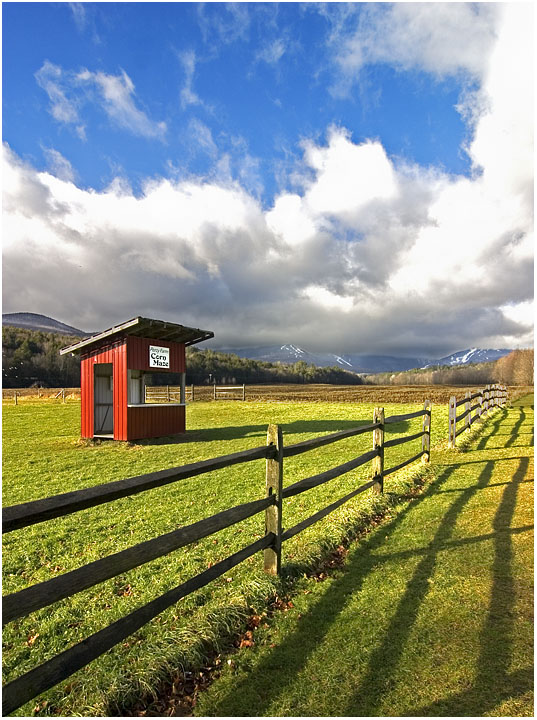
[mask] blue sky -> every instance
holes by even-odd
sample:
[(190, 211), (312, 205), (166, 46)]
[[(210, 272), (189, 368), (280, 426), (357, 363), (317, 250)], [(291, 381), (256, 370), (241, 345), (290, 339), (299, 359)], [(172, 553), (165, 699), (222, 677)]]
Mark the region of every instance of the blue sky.
[[(337, 91), (326, 41), (334, 9), (292, 3), (249, 5), (246, 11), (220, 4), (170, 3), (83, 3), (8, 3), (4, 5), (4, 137), (20, 156), (30, 158), (37, 169), (46, 169), (48, 160), (43, 148), (53, 147), (70, 160), (82, 186), (104, 189), (120, 169), (138, 192), (145, 177), (169, 174), (172, 165), (180, 175), (209, 173), (216, 153), (230, 153), (233, 175), (240, 180), (241, 160), (245, 152), (256, 162), (248, 180), (252, 190), (259, 193), (267, 206), (288, 181), (284, 174), (290, 157), (297, 159), (301, 138), (322, 137), (330, 123), (349, 129), (354, 143), (377, 137), (392, 157), (427, 165), (441, 166), (448, 172), (469, 173), (469, 158), (459, 150), (467, 130), (456, 108), (461, 84), (452, 77), (438, 79), (424, 72), (403, 73), (383, 62), (367, 68), (354, 92), (345, 94)], [(74, 75), (84, 70), (119, 77), (124, 72), (134, 84), (133, 105), (149, 119), (146, 133), (112, 122), (82, 87), (70, 87), (65, 95), (77, 108), (77, 122), (58, 122), (50, 112), (51, 101), (36, 76), (46, 63)], [(160, 122), (167, 127), (155, 137), (149, 131)], [(194, 132), (204, 126), (205, 143)], [(85, 127), (84, 140), (75, 130)]]
[[(216, 330), (216, 344), (238, 346), (291, 341), (315, 350), (444, 354), (470, 345), (524, 346), (531, 342), (532, 275), (530, 186), (534, 176), (527, 160), (534, 134), (524, 95), (532, 81), (531, 4), (351, 3), (3, 3), (3, 111), (4, 171), (4, 311), (40, 311), (74, 325), (97, 329), (142, 313)], [(495, 285), (504, 272), (513, 274), (501, 291)], [(509, 58), (510, 76), (502, 71), (501, 57)], [(468, 292), (468, 274), (480, 292)], [(420, 295), (428, 293), (427, 312)], [(66, 306), (66, 293), (77, 301)], [(68, 270), (57, 276), (58, 263)]]

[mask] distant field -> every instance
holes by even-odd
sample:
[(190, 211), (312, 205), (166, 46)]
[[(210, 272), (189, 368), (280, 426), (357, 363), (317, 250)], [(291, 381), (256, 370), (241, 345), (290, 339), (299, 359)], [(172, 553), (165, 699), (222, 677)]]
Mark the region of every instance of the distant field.
[[(456, 396), (458, 400), (463, 398), (466, 391), (474, 386), (413, 385), (405, 386), (341, 385), (305, 384), (281, 384), (277, 385), (246, 385), (246, 401), (251, 402), (269, 401), (274, 402), (313, 402), (378, 403), (422, 403), (426, 398), (435, 403), (448, 403), (450, 396)], [(194, 387), (195, 400), (211, 400), (213, 396), (213, 386), (204, 385)], [(31, 398), (37, 399), (38, 388), (23, 388), (18, 390), (20, 402)], [(527, 386), (513, 386), (509, 388), (512, 400), (533, 390)], [(40, 391), (43, 399), (53, 399), (62, 389), (45, 388)], [(80, 398), (80, 388), (65, 388), (67, 401)], [(12, 400), (15, 389), (4, 389), (2, 397), (6, 401)], [(61, 402), (61, 396), (57, 401)]]
[[(80, 400), (57, 401), (25, 399), (17, 406), (6, 400), (3, 407), (3, 506), (14, 504), (263, 445), (268, 423), (282, 424), (285, 444), (370, 422), (376, 402), (364, 403), (273, 401), (267, 399), (260, 402), (202, 401), (191, 404), (187, 412), (187, 432), (184, 438), (130, 443), (80, 441)], [(279, 585), (263, 573), (260, 554), (159, 616), (136, 634), (51, 691), (22, 708), (16, 714), (84, 715), (114, 715), (137, 694), (153, 690), (172, 667), (194, 667), (210, 646), (219, 645), (229, 632), (235, 632), (250, 607), (262, 608)], [(260, 460), (187, 480), (4, 535), (3, 552), (4, 594), (11, 593), (122, 549), (264, 495), (264, 461)], [(221, 532), (5, 626), (3, 655), (5, 682), (19, 675), (260, 537), (264, 531), (262, 514)], [(364, 493), (285, 544), (283, 561), (288, 573), (302, 574), (385, 506), (399, 502), (421, 465), (417, 464), (386, 480), (384, 497)], [(370, 449), (372, 439), (369, 433), (285, 461), (285, 485), (335, 466)], [(284, 526), (289, 527), (364, 482), (371, 468), (368, 464), (321, 487), (284, 501)], [(432, 446), (444, 443), (447, 433), (447, 405), (435, 404), (432, 411)], [(389, 467), (419, 452), (420, 440), (388, 449), (386, 462)], [(388, 426), (391, 437), (419, 431), (421, 418)], [(411, 412), (422, 407), (421, 397), (415, 403), (384, 404), (387, 416)]]

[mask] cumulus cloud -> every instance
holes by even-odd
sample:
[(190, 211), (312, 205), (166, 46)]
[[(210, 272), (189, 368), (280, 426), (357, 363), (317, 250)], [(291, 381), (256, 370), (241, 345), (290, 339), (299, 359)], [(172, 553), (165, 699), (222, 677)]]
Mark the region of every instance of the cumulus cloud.
[[(222, 172), (207, 177), (174, 180), (159, 178), (147, 182), (138, 196), (118, 180), (102, 192), (81, 189), (60, 173), (38, 172), (4, 147), (4, 310), (35, 309), (65, 319), (65, 305), (70, 309), (69, 323), (88, 329), (100, 329), (138, 314), (173, 320), (215, 331), (217, 343), (226, 346), (292, 341), (314, 350), (397, 353), (437, 357), (468, 346), (525, 346), (532, 340), (531, 313), (533, 286), (532, 247), (532, 155), (528, 150), (533, 125), (532, 104), (523, 91), (531, 89), (531, 66), (526, 55), (531, 44), (531, 25), (523, 4), (499, 8), (496, 23), (497, 40), (479, 66), (482, 103), (473, 123), (468, 149), (475, 171), (471, 178), (447, 175), (443, 171), (393, 163), (379, 141), (354, 142), (345, 127), (328, 127), (325, 141), (304, 141), (295, 192), (282, 192), (267, 209), (251, 191), (224, 173), (226, 163), (201, 126), (193, 127)], [(123, 92), (130, 94), (129, 84), (123, 79)], [(504, 71), (507, 57), (512, 70)]]

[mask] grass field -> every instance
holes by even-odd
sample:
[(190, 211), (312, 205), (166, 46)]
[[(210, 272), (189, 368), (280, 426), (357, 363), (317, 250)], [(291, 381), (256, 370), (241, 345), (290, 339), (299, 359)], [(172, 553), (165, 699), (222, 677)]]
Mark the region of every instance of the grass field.
[(533, 716), (533, 399), (529, 396), (496, 416), (463, 452), (445, 451), (437, 454), (422, 494), (414, 501), (391, 512), (391, 516), (360, 541), (351, 544), (345, 563), (320, 583), (318, 577), (303, 577), (295, 584), (292, 601), (285, 612), (277, 612), (254, 631), (248, 646), (221, 660), (222, 674), (199, 699), (195, 715), (218, 716)]
[[(281, 423), (286, 444), (371, 421), (374, 404), (315, 402), (196, 402), (189, 407), (186, 435), (181, 440), (93, 444), (79, 441), (79, 404), (75, 399), (64, 404), (26, 399), (18, 405), (3, 404), (3, 506), (10, 505), (139, 474), (180, 465), (264, 444), (268, 423)], [(262, 611), (270, 597), (281, 591), (282, 584), (315, 568), (342, 540), (364, 526), (369, 518), (401, 502), (411, 483), (409, 470), (386, 482), (384, 497), (360, 496), (321, 522), (287, 542), (284, 547), (285, 578), (275, 581), (261, 572), (262, 556), (255, 556), (234, 571), (171, 608), (126, 641), (49, 692), (19, 710), (16, 714), (105, 715), (122, 713), (143, 694), (151, 693), (178, 667), (197, 669), (212, 649), (220, 650), (236, 634), (251, 612)], [(9, 534), (4, 537), (4, 591), (5, 595), (94, 560), (264, 494), (264, 461), (258, 461), (187, 480)], [(4, 679), (5, 683), (263, 535), (263, 518), (261, 514), (218, 534), (12, 623), (4, 631)], [(370, 449), (371, 435), (367, 434), (285, 461), (285, 485), (340, 463)], [(319, 488), (284, 502), (284, 526), (289, 527), (353, 488), (369, 472), (367, 466)], [(432, 417), (432, 447), (444, 445), (447, 431), (447, 406), (435, 405)], [(387, 450), (388, 467), (418, 452), (419, 441)], [(389, 427), (391, 436), (419, 431), (419, 419)], [(387, 416), (420, 409), (421, 403), (385, 405)]]

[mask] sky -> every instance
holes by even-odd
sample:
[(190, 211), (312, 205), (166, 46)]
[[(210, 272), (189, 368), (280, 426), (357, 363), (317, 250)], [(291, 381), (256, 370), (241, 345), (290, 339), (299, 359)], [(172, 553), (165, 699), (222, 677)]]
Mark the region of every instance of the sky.
[(2, 3), (3, 188), (3, 312), (37, 312), (87, 331), (99, 331), (139, 315), (214, 331), (213, 347), (241, 347), (293, 343), (313, 352), (368, 353), (435, 358), (470, 347), (507, 348), (533, 346), (533, 3)]

